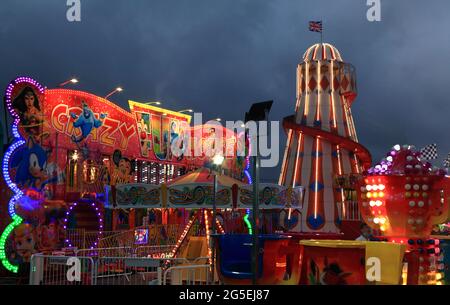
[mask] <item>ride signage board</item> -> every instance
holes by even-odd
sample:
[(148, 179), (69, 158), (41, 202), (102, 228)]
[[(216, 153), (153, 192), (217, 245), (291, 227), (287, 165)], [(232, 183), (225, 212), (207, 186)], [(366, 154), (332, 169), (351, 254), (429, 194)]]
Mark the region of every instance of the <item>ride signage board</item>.
[[(203, 208), (212, 209), (214, 205), (213, 192), (213, 183), (189, 183), (172, 186), (137, 183), (132, 183), (128, 184), (120, 184), (112, 187), (106, 186), (107, 208), (183, 208), (196, 209)], [(289, 188), (274, 184), (265, 183), (260, 185), (260, 209), (284, 209), (288, 208), (301, 209), (302, 205), (303, 187)], [(252, 208), (253, 193), (252, 189), (252, 185), (239, 185), (225, 186), (220, 185), (217, 187), (216, 200), (216, 208), (221, 209), (235, 208), (244, 209)]]

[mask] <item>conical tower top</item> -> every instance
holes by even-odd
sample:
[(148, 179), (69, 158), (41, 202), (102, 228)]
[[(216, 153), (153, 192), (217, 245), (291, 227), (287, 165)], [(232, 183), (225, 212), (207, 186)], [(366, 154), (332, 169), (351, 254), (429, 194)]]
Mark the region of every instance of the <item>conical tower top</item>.
[(318, 43), (309, 47), (306, 51), (303, 56), (303, 60), (306, 62), (312, 61), (325, 60), (338, 61), (342, 62), (343, 61), (340, 53), (338, 49), (332, 45), (328, 43)]

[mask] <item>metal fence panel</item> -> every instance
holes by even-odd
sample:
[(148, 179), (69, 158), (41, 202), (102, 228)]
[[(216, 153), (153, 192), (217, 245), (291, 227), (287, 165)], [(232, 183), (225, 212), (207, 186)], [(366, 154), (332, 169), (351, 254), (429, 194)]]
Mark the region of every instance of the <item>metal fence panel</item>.
[(213, 284), (212, 277), (210, 271), (210, 264), (205, 264), (203, 265), (188, 265), (174, 266), (170, 267), (165, 271), (163, 276), (162, 285), (208, 285)]
[(93, 285), (94, 263), (93, 258), (87, 257), (52, 256), (49, 255), (36, 254), (31, 257), (30, 264), (30, 278), (29, 285)]
[[(33, 255), (30, 262), (31, 267), (29, 284), (34, 285), (150, 285), (173, 284), (184, 284), (188, 285), (211, 284), (210, 265), (207, 263), (208, 257), (200, 258), (194, 261), (189, 261), (184, 258), (155, 258), (123, 256), (102, 256), (94, 255), (101, 253), (100, 249), (93, 249), (94, 253), (90, 253), (86, 250), (77, 253), (82, 255), (91, 254), (94, 256), (56, 256), (37, 254)], [(110, 249), (104, 251), (110, 251)]]

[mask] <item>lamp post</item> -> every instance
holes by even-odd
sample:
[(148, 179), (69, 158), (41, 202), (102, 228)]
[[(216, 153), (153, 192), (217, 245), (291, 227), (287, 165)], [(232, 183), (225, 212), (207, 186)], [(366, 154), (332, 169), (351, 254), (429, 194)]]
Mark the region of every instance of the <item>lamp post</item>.
[[(218, 185), (217, 180), (217, 174), (213, 168), (213, 207), (212, 226), (212, 230), (213, 234), (217, 234), (216, 215), (217, 210), (216, 197)], [(214, 239), (211, 238), (211, 243), (212, 251), (211, 256), (212, 268), (211, 266), (213, 283), (215, 282), (215, 248)], [(220, 169), (224, 160), (224, 158), (222, 155), (218, 154), (213, 157), (213, 163), (215, 168)]]
[(146, 105), (161, 105), (161, 102), (159, 101), (152, 101), (154, 102), (149, 102), (143, 103)]
[(191, 113), (194, 111), (191, 109), (184, 109), (182, 110), (176, 111), (180, 113), (187, 112)]
[(79, 82), (78, 79), (74, 78), (70, 79), (59, 84), (59, 87), (62, 87), (70, 83), (75, 84)]
[(122, 87), (118, 87), (105, 96), (105, 99), (107, 99), (114, 94), (118, 92), (122, 92), (123, 90), (123, 88)]
[(255, 150), (255, 155), (252, 157), (253, 161), (253, 172), (254, 176), (253, 183), (253, 207), (252, 205), (253, 214), (252, 257), (252, 284), (257, 285), (258, 266), (259, 254), (259, 179), (260, 181), (259, 172), (260, 168), (259, 147), (259, 129), (258, 122), (263, 121), (267, 121), (268, 117), (273, 101), (265, 101), (267, 102), (253, 103), (249, 111), (245, 113), (245, 123), (252, 121), (256, 122), (257, 124), (255, 139), (256, 148)]

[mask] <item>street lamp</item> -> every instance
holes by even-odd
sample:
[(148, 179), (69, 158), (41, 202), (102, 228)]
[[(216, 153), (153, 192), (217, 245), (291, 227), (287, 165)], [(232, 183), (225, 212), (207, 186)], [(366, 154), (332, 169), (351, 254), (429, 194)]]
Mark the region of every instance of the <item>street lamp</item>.
[(161, 105), (161, 102), (159, 101), (156, 101), (152, 102), (147, 102), (143, 104), (148, 105), (153, 105), (153, 104), (157, 105)]
[[(212, 173), (213, 171), (213, 214), (212, 221), (213, 225), (212, 230), (213, 228), (213, 234), (217, 234), (216, 214), (217, 208), (216, 201), (216, 197), (218, 185), (217, 180), (217, 173), (216, 173), (213, 168)], [(213, 283), (214, 283), (215, 277), (215, 250), (214, 239), (211, 239), (212, 243), (211, 242), (212, 251), (211, 256), (212, 268), (211, 266)], [(223, 155), (219, 154), (218, 154), (214, 156), (212, 160), (214, 165), (214, 168), (219, 169), (220, 169), (224, 160), (224, 159)]]
[(122, 87), (118, 87), (105, 96), (105, 99), (107, 99), (114, 94), (118, 92), (122, 92), (123, 90), (123, 88)]
[(259, 214), (259, 178), (260, 163), (259, 154), (259, 134), (258, 121), (267, 121), (268, 117), (273, 101), (265, 101), (267, 102), (253, 103), (249, 111), (245, 113), (245, 124), (249, 121), (253, 121), (257, 123), (257, 129), (255, 142), (256, 146), (256, 153), (253, 157), (253, 204), (252, 208), (253, 212), (253, 234), (252, 265), (252, 282), (255, 286), (257, 283), (258, 266), (259, 248), (259, 242), (258, 238), (259, 232), (258, 224)]
[(176, 111), (180, 113), (187, 112), (191, 113), (194, 111), (191, 109), (184, 109), (182, 110)]
[(220, 118), (217, 118), (213, 119), (214, 121), (221, 122), (222, 119)]
[(74, 84), (78, 83), (78, 79), (74, 78), (70, 79), (59, 84), (59, 87), (62, 87), (70, 83)]

